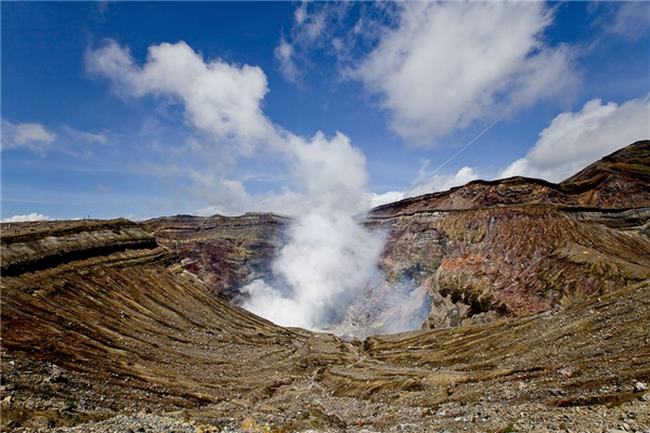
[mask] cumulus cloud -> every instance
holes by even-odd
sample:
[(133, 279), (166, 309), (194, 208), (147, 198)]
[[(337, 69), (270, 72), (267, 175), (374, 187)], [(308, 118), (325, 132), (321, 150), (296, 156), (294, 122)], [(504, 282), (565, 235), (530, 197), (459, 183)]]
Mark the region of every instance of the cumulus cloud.
[(45, 128), (42, 124), (36, 123), (22, 123), (14, 124), (6, 120), (2, 120), (2, 149), (8, 149), (24, 147), (34, 151), (41, 151), (48, 145), (55, 141), (56, 135)]
[(508, 3), (504, 2), (405, 2), (399, 4), (399, 13), (396, 26), (384, 28), (377, 45), (349, 75), (363, 82), (370, 91), (380, 96), (382, 106), (391, 113), (391, 127), (401, 136), (413, 144), (430, 145), (439, 137), (478, 121), (493, 120), (503, 113), (516, 110), (546, 98), (561, 96), (577, 81), (572, 69), (571, 52), (565, 47), (550, 47), (544, 41), (543, 32), (552, 22), (553, 16), (543, 2)]
[(351, 215), (366, 211), (370, 204), (370, 197), (366, 190), (367, 178), (366, 160), (365, 155), (351, 143), (349, 137), (339, 132), (329, 139), (323, 132), (317, 132), (314, 136), (307, 138), (288, 133), (284, 137), (284, 147), (279, 152), (288, 175), (287, 184), (281, 191), (264, 194), (250, 194), (242, 181), (226, 178), (216, 170), (189, 170), (196, 189), (206, 196), (212, 195), (219, 198), (219, 204), (207, 206), (198, 210), (200, 215), (211, 215), (216, 213), (228, 215), (239, 214), (243, 211), (268, 211), (295, 216), (321, 209), (324, 213), (335, 207)]
[[(213, 137), (212, 149), (218, 149), (219, 163), (234, 166), (238, 155), (249, 155), (253, 148), (271, 152), (274, 158), (279, 158), (291, 173), (290, 188), (277, 193), (250, 195), (241, 181), (229, 178), (224, 172), (213, 167), (187, 170), (195, 189), (219, 198), (218, 202), (205, 207), (201, 212), (218, 211), (236, 213), (245, 210), (270, 210), (296, 214), (325, 201), (339, 200), (338, 206), (349, 209), (349, 203), (342, 204), (343, 200), (352, 201), (357, 212), (368, 206), (367, 196), (356, 192), (359, 188), (363, 189), (367, 180), (364, 155), (351, 144), (349, 138), (339, 132), (330, 140), (321, 132), (308, 139), (297, 136), (275, 124), (262, 111), (262, 101), (268, 90), (266, 76), (259, 67), (230, 65), (217, 59), (208, 61), (182, 41), (175, 44), (164, 43), (149, 47), (146, 61), (140, 66), (130, 55), (128, 48), (119, 46), (115, 41), (108, 41), (95, 50), (89, 50), (86, 55), (86, 64), (88, 71), (108, 78), (118, 92), (127, 97), (142, 97), (147, 95), (168, 98), (181, 103), (191, 126)], [(317, 178), (330, 178), (319, 186)], [(260, 149), (259, 144), (269, 145)], [(317, 194), (312, 191), (320, 189)]]
[(318, 132), (309, 140), (293, 135), (289, 137), (289, 146), (291, 150), (291, 168), (294, 178), (300, 182), (306, 199), (309, 204), (310, 208), (321, 206), (328, 210), (337, 209), (351, 214), (361, 211), (365, 206), (365, 189), (367, 181), (366, 162), (365, 156), (359, 149), (354, 147), (347, 136), (339, 132), (329, 140), (322, 132)]
[(409, 189), (405, 196), (411, 197), (438, 191), (444, 191), (456, 186), (463, 185), (473, 180), (478, 179), (478, 175), (473, 168), (465, 166), (456, 171), (456, 173), (448, 175), (434, 175), (424, 180), (417, 183)]
[(21, 214), (12, 216), (7, 218), (3, 218), (1, 221), (4, 223), (30, 222), (46, 220), (50, 218), (40, 213), (30, 213), (28, 214)]
[(604, 103), (599, 99), (590, 100), (577, 112), (564, 112), (555, 117), (549, 126), (540, 133), (538, 140), (525, 157), (515, 161), (500, 173), (501, 178), (518, 175), (543, 178), (550, 181), (560, 181), (573, 174), (588, 164), (626, 145), (638, 140), (650, 138), (650, 95), (643, 98), (630, 100), (620, 104), (613, 102)]
[[(252, 155), (270, 150), (281, 153), (286, 151), (284, 131), (272, 123), (263, 113), (262, 102), (268, 90), (266, 75), (259, 67), (226, 63), (219, 59), (207, 60), (184, 42), (159, 44), (150, 46), (144, 63), (140, 64), (133, 59), (128, 48), (121, 46), (111, 39), (96, 49), (87, 51), (85, 58), (86, 66), (89, 73), (108, 78), (118, 94), (126, 98), (153, 96), (164, 102), (180, 103), (184, 110), (186, 120), (191, 127), (204, 134), (206, 143), (194, 150), (203, 155), (203, 166), (191, 167), (184, 172), (192, 183), (191, 193), (209, 202), (202, 212), (212, 211), (225, 214), (236, 214), (256, 209), (259, 197), (250, 196), (242, 182), (228, 177), (228, 172), (235, 166), (238, 157)], [(274, 197), (264, 197), (270, 200)]]
[[(374, 193), (370, 194), (370, 199), (371, 207), (375, 207), (380, 205), (389, 203), (410, 197), (414, 197), (425, 194), (448, 190), (453, 187), (460, 186), (479, 178), (479, 176), (473, 168), (465, 166), (453, 174), (444, 174), (427, 176), (422, 170), (411, 187), (403, 191), (390, 191), (379, 194)], [(425, 169), (427, 164), (422, 167)]]
[(185, 42), (163, 43), (149, 47), (146, 62), (142, 65), (136, 64), (127, 48), (119, 46), (115, 41), (109, 40), (102, 47), (86, 52), (86, 67), (89, 72), (107, 77), (112, 81), (117, 91), (122, 95), (138, 97), (149, 95), (174, 98), (182, 102), (187, 118), (191, 125), (222, 140), (234, 140), (238, 150), (248, 154), (260, 143), (268, 143), (275, 139), (275, 128), (262, 112), (261, 103), (268, 90), (266, 75), (258, 66), (228, 64), (218, 59), (207, 62)]

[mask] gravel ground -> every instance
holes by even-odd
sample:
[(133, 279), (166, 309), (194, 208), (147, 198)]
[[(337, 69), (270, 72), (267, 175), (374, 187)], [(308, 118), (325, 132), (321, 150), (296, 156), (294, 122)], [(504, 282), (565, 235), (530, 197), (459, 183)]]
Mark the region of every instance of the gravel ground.
[[(650, 433), (650, 406), (647, 398), (614, 407), (599, 406), (593, 407), (551, 408), (542, 405), (526, 404), (515, 406), (477, 404), (472, 406), (455, 403), (443, 405), (435, 413), (423, 415), (412, 412), (413, 422), (400, 422), (385, 429), (378, 429), (362, 425), (337, 429), (320, 429), (294, 430), (298, 433), (421, 433), (428, 432), (451, 433), (457, 432), (546, 433), (628, 433), (632, 432)], [(160, 416), (152, 414), (140, 413), (136, 415), (118, 415), (106, 420), (87, 423), (72, 427), (50, 429), (44, 428), (35, 431), (41, 432), (72, 433), (263, 433), (292, 431), (247, 416), (239, 426), (235, 425), (218, 427), (183, 421), (170, 416)], [(364, 420), (359, 419), (359, 424), (363, 424)], [(405, 414), (400, 414), (403, 421)]]

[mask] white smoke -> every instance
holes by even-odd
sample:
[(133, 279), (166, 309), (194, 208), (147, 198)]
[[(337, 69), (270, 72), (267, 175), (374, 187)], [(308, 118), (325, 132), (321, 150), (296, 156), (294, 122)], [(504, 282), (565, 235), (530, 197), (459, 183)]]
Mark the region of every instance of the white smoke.
[(273, 265), (275, 280), (272, 286), (261, 280), (256, 280), (242, 289), (251, 296), (242, 306), (280, 325), (305, 327), (311, 329), (322, 328), (340, 321), (350, 303), (367, 285), (377, 270), (378, 259), (383, 248), (384, 240), (382, 234), (369, 232), (355, 220), (354, 214), (367, 207), (368, 194), (365, 189), (367, 178), (364, 155), (351, 145), (348, 137), (339, 133), (329, 140), (319, 132), (309, 141), (293, 136), (289, 139), (294, 178), (303, 184), (306, 208), (303, 214), (297, 218), (288, 231), (288, 242), (281, 250)]
[(342, 321), (329, 330), (339, 335), (356, 337), (362, 339), (372, 335), (397, 333), (420, 328), (429, 315), (431, 308), (431, 296), (429, 292), (427, 283), (416, 285), (412, 279), (406, 277), (398, 281), (390, 282), (383, 271), (374, 276), (374, 281), (354, 301), (347, 311)]
[(364, 289), (376, 270), (377, 261), (383, 245), (382, 238), (366, 230), (354, 221), (351, 216), (340, 213), (310, 213), (299, 218), (289, 230), (289, 241), (282, 249), (272, 268), (278, 282), (273, 287), (261, 280), (257, 280), (242, 289), (251, 296), (243, 307), (282, 326), (295, 326), (313, 329), (321, 328), (340, 322), (350, 302)]

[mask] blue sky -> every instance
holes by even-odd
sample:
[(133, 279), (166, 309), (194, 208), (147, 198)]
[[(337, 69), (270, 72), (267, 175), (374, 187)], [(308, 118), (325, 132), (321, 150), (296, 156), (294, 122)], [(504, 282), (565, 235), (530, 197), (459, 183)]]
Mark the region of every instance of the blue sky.
[[(589, 162), (637, 139), (649, 138), (650, 44), (650, 5), (646, 3), (600, 3), (578, 2), (491, 5), (450, 3), (405, 4), (252, 2), (238, 3), (60, 3), (2, 2), (2, 218), (33, 214), (55, 218), (128, 216), (135, 219), (177, 213), (240, 213), (249, 210), (300, 211), (296, 202), (313, 203), (324, 191), (359, 186), (366, 194), (361, 208), (387, 200), (445, 188), (473, 179), (521, 175), (560, 180)], [(305, 167), (328, 167), (339, 164), (334, 172), (323, 170), (322, 179), (310, 179)], [(169, 42), (156, 61), (147, 57), (150, 49)], [(234, 102), (222, 93), (224, 88), (243, 98)], [(177, 62), (182, 55), (188, 55), (194, 66)], [(463, 152), (448, 160), (481, 133)], [(335, 138), (338, 130), (348, 141)], [(312, 138), (320, 130), (324, 140)]]

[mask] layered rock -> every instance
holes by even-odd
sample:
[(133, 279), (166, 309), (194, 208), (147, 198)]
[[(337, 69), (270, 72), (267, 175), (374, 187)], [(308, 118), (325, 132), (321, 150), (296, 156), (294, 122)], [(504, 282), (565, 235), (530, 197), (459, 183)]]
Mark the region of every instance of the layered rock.
[(7, 277), (54, 267), (71, 262), (90, 259), (123, 261), (127, 258), (135, 260), (152, 260), (170, 256), (167, 250), (159, 248), (154, 238), (149, 235), (134, 223), (123, 219), (105, 221), (101, 220), (82, 220), (75, 222), (51, 222), (3, 224), (1, 241), (2, 249), (2, 262), (1, 271), (3, 276)]
[(625, 147), (601, 159), (560, 183), (559, 186), (578, 198), (576, 203), (581, 206), (604, 208), (637, 208), (650, 206), (650, 141), (644, 140)]
[[(488, 321), (500, 316), (518, 316), (547, 310), (589, 296), (628, 286), (648, 278), (650, 249), (648, 244), (650, 189), (650, 141), (640, 141), (613, 153), (559, 184), (519, 177), (493, 181), (476, 181), (448, 191), (407, 199), (373, 209), (365, 220), (366, 227), (387, 233), (386, 247), (380, 263), (380, 272), (360, 297), (352, 303), (343, 324), (331, 329), (340, 334), (362, 336), (417, 328), (422, 321), (426, 327), (440, 327)], [(141, 223), (143, 228), (180, 257), (181, 267), (204, 282), (209, 291), (237, 304), (244, 300), (240, 288), (257, 278), (271, 279), (271, 266), (276, 252), (283, 242), (283, 232), (290, 220), (274, 214), (247, 214), (240, 217), (203, 217), (181, 216), (158, 218)]]
[[(432, 328), (488, 321), (500, 316), (519, 316), (548, 310), (580, 299), (637, 284), (650, 278), (650, 241), (648, 237), (650, 218), (650, 141), (641, 141), (626, 147), (593, 164), (560, 184), (518, 177), (488, 182), (477, 181), (443, 192), (416, 197), (377, 207), (369, 213), (366, 224), (371, 229), (385, 231), (388, 235), (380, 266), (387, 279), (384, 283), (371, 285), (351, 309), (347, 323), (350, 330), (368, 328), (381, 330), (386, 312), (377, 307), (396, 290), (403, 291), (406, 283), (412, 298), (430, 302), (430, 314), (423, 326)], [(424, 290), (428, 291), (430, 298), (421, 298)]]
[(559, 305), (567, 305), (577, 300), (635, 285), (650, 278), (650, 239), (643, 233), (650, 216), (650, 209), (615, 212), (583, 211), (546, 205), (524, 205), (453, 212), (437, 211), (390, 217), (369, 218), (367, 225), (387, 230), (389, 234), (381, 266), (391, 281), (410, 280), (414, 288), (424, 286), (432, 296), (431, 312), (426, 327), (458, 326), (466, 320), (475, 321), (506, 315), (518, 316), (545, 311)]
[(182, 268), (194, 274), (206, 284), (210, 293), (221, 296), (236, 303), (240, 300), (240, 288), (257, 278), (263, 278), (271, 274), (271, 265), (278, 248), (282, 243), (284, 229), (289, 222), (289, 218), (269, 213), (248, 213), (242, 216), (228, 217), (217, 215), (209, 217), (201, 217), (181, 215), (151, 219), (140, 224), (142, 228), (153, 235), (160, 243), (178, 254)]

